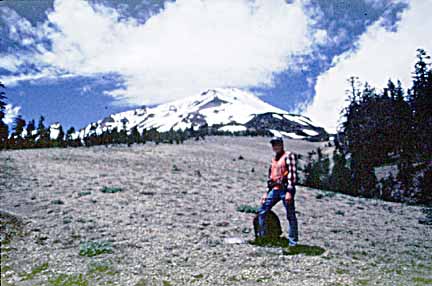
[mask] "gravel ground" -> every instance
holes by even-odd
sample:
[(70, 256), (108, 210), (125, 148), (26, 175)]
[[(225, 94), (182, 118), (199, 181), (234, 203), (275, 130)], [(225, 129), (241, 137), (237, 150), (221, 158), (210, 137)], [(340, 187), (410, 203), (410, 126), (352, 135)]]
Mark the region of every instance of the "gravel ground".
[[(254, 239), (252, 220), (255, 215), (236, 211), (240, 205), (257, 206), (260, 197), (265, 190), (267, 172), (272, 153), (267, 138), (229, 137), (207, 137), (205, 141), (188, 140), (182, 145), (144, 145), (80, 148), (17, 150), (0, 152), (0, 209), (21, 222), (16, 227), (22, 227), (11, 240), (3, 240), (1, 247), (1, 285), (216, 285), (432, 285), (432, 226), (418, 223), (425, 215), (423, 207), (359, 198), (297, 186), (296, 202), (300, 241), (303, 247), (299, 254), (291, 255), (283, 248), (254, 246), (247, 242)], [(311, 150), (325, 144), (286, 139), (285, 148), (304, 155)], [(279, 216), (286, 237), (287, 225), (282, 204), (278, 203), (273, 209)], [(84, 247), (100, 242), (92, 249), (103, 253), (90, 257), (82, 254), (89, 254)], [(325, 253), (312, 256), (308, 249), (321, 247)], [(120, 192), (106, 193), (101, 191), (104, 187), (120, 188)], [(246, 243), (231, 244), (226, 241), (233, 236)], [(2, 215), (2, 228), (14, 229)]]

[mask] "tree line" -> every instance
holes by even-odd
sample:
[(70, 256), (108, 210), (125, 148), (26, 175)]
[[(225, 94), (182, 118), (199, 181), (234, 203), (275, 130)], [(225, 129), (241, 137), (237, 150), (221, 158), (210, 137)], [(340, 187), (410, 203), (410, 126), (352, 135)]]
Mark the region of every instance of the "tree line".
[(105, 128), (103, 131), (97, 130), (97, 125), (92, 124), (88, 133), (82, 138), (79, 137), (74, 127), (70, 127), (65, 133), (61, 124), (57, 122), (55, 130), (56, 135), (51, 134), (52, 126), (45, 126), (45, 116), (40, 116), (37, 125), (34, 119), (27, 122), (21, 115), (16, 116), (11, 131), (4, 121), (6, 105), (5, 86), (0, 83), (1, 92), (0, 93), (0, 150), (5, 149), (46, 148), (55, 147), (63, 148), (67, 147), (94, 146), (99, 145), (126, 144), (130, 146), (133, 144), (144, 144), (147, 142), (174, 144), (182, 144), (186, 139), (204, 140), (206, 136), (215, 136), (219, 135), (226, 136), (271, 136), (270, 131), (262, 130), (248, 129), (244, 131), (233, 132), (220, 130), (221, 125), (215, 125), (209, 126), (206, 124), (202, 125), (198, 128), (189, 128), (176, 130), (172, 129), (165, 132), (160, 132), (155, 128), (138, 130), (137, 125), (128, 130), (126, 126), (126, 120), (122, 121), (123, 125), (120, 129), (116, 127), (111, 129)]
[[(424, 49), (418, 49), (412, 80), (412, 86), (405, 91), (400, 81), (394, 82), (389, 80), (387, 85), (381, 92), (367, 83), (361, 84), (358, 78), (352, 76), (348, 81), (350, 87), (348, 97), (349, 105), (342, 110), (342, 123), (339, 127), (335, 140), (335, 147), (332, 159), (332, 168), (330, 168), (330, 159), (319, 150), (309, 153), (309, 163), (305, 168), (306, 178), (304, 183), (309, 186), (333, 190), (355, 195), (380, 198), (393, 201), (412, 201), (424, 203), (432, 203), (432, 70), (428, 62), (430, 58)], [(396, 175), (384, 169), (390, 170), (393, 166), (397, 166)], [(391, 173), (383, 177), (379, 172)], [(377, 179), (377, 174), (382, 177)]]

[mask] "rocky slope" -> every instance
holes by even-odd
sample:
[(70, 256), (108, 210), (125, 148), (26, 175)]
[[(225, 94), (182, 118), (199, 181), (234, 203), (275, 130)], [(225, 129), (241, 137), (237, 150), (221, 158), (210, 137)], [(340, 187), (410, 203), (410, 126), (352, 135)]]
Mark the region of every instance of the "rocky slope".
[[(17, 150), (0, 152), (0, 208), (19, 217), (23, 228), (8, 244), (1, 242), (1, 285), (132, 285), (378, 285), (430, 285), (432, 278), (432, 227), (418, 222), (426, 216), (422, 207), (346, 196), (298, 186), (296, 202), (302, 248), (295, 256), (281, 248), (261, 247), (242, 242), (253, 240), (252, 214), (236, 211), (240, 205), (256, 206), (265, 188), (266, 174), (271, 154), (268, 138), (230, 137), (207, 137), (205, 141), (188, 140), (182, 145), (143, 145), (81, 148)], [(287, 149), (303, 154), (325, 143), (286, 140)], [(280, 202), (273, 208), (281, 220), (285, 236), (287, 228), (283, 206)], [(91, 257), (79, 254), (90, 254), (92, 249), (103, 253)], [(322, 254), (310, 253), (311, 249), (324, 249)]]

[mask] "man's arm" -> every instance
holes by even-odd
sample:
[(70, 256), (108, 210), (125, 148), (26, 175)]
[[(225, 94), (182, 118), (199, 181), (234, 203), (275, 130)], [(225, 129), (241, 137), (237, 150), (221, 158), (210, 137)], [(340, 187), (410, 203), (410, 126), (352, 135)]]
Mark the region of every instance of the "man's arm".
[(268, 175), (267, 186), (269, 192), (273, 187), (273, 183), (271, 179), (271, 164), (268, 171)]
[(288, 190), (292, 190), (296, 183), (296, 156), (294, 153), (290, 152), (289, 156), (287, 156), (286, 161), (288, 169), (287, 182), (287, 186)]

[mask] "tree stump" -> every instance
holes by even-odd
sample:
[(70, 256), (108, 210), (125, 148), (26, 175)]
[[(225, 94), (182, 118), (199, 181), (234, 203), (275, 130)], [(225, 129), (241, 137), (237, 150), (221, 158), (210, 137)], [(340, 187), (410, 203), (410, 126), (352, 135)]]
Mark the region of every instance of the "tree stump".
[[(277, 215), (271, 210), (267, 212), (265, 220), (265, 230), (266, 236), (264, 237), (271, 238), (278, 238), (281, 236), (282, 232), (280, 221)], [(258, 222), (258, 213), (254, 218), (253, 222), (255, 234), (255, 238), (259, 237), (258, 236), (259, 225)]]

